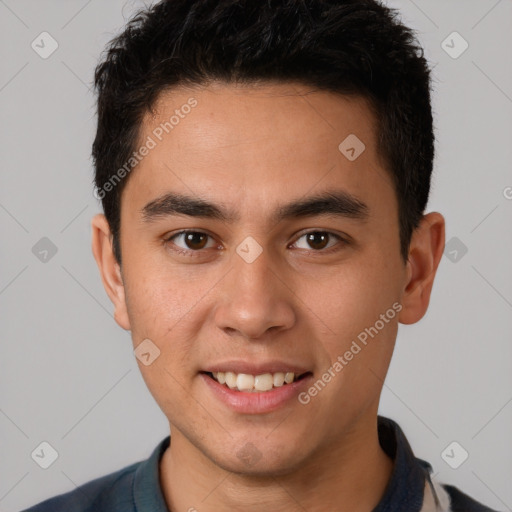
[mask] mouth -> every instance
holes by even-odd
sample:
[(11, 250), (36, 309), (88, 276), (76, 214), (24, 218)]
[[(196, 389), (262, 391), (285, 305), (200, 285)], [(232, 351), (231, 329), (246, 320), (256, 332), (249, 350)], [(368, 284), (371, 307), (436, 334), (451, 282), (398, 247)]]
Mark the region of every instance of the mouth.
[(229, 372), (208, 372), (202, 371), (201, 373), (207, 376), (218, 383), (231, 390), (236, 391), (254, 393), (264, 393), (274, 389), (284, 387), (312, 375), (312, 372), (305, 372), (301, 374), (296, 374), (292, 372), (284, 372), (268, 373), (257, 375)]

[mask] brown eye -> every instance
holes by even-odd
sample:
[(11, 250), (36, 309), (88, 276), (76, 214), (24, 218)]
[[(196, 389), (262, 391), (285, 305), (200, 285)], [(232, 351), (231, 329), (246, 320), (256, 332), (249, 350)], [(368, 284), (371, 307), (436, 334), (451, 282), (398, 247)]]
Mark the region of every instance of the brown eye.
[(206, 234), (197, 232), (189, 232), (184, 234), (184, 240), (188, 248), (195, 250), (202, 249), (206, 244), (208, 237)]
[(316, 232), (314, 233), (310, 233), (306, 235), (306, 239), (308, 244), (313, 248), (317, 250), (325, 248), (327, 244), (330, 236), (326, 233), (320, 232)]
[[(207, 248), (208, 240), (210, 239), (214, 242), (211, 236), (205, 233), (197, 231), (182, 231), (167, 238), (165, 242), (171, 242), (176, 248), (177, 252), (198, 252), (203, 249)], [(213, 247), (211, 243), (209, 247)]]
[(327, 252), (334, 246), (347, 243), (341, 236), (327, 231), (313, 231), (303, 234), (293, 245), (298, 246), (296, 247), (310, 251), (323, 252)]

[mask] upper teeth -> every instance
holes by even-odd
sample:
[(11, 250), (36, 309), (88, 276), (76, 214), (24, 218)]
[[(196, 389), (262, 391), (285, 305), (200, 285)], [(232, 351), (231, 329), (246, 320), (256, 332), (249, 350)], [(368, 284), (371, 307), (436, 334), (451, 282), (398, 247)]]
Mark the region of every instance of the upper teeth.
[(229, 388), (233, 389), (237, 388), (240, 391), (267, 391), (275, 387), (282, 387), (285, 383), (288, 384), (295, 380), (295, 374), (292, 372), (279, 372), (272, 374), (268, 373), (254, 376), (249, 374), (236, 374), (232, 372), (213, 372), (212, 374), (215, 380), (222, 384), (226, 384)]

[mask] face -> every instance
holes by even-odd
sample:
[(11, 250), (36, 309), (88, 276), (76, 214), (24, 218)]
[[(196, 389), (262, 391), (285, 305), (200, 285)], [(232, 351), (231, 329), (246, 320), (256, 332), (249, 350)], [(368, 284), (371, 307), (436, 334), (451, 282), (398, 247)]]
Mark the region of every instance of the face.
[[(122, 195), (121, 224), (122, 282), (111, 295), (116, 307), (116, 321), (131, 332), (135, 349), (146, 339), (146, 364), (138, 362), (146, 384), (170, 423), (173, 437), (219, 467), (238, 472), (283, 474), (328, 451), (342, 450), (348, 434), (367, 427), (375, 418), (383, 380), (390, 362), (411, 267), (400, 259), (397, 199), (392, 183), (377, 152), (375, 120), (365, 100), (309, 90), (299, 85), (266, 85), (237, 87), (217, 84), (202, 88), (173, 90), (160, 96), (155, 114), (145, 116), (138, 148), (152, 139), (155, 144), (132, 172)], [(216, 370), (250, 374), (283, 373), (293, 368), (305, 377), (274, 390), (255, 393), (232, 391), (203, 372)]]

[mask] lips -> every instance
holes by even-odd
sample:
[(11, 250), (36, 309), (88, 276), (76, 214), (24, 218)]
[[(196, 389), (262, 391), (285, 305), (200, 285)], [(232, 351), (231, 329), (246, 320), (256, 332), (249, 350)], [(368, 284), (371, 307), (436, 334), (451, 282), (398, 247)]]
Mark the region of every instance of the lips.
[(199, 376), (205, 385), (212, 397), (222, 403), (234, 412), (242, 414), (267, 414), (276, 411), (281, 408), (300, 404), (297, 398), (311, 383), (313, 379), (313, 372), (305, 372), (299, 379), (287, 384), (285, 383), (279, 387), (273, 387), (270, 389), (262, 392), (254, 390), (247, 391), (240, 391), (238, 388), (232, 389), (214, 379), (210, 373), (203, 372), (199, 372)]

